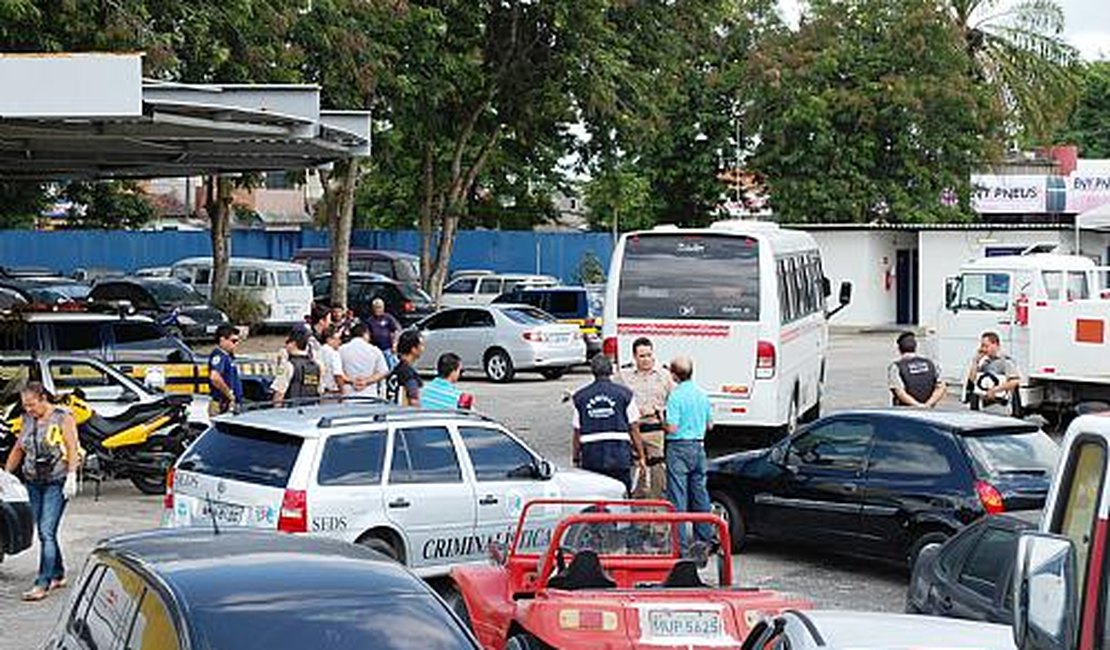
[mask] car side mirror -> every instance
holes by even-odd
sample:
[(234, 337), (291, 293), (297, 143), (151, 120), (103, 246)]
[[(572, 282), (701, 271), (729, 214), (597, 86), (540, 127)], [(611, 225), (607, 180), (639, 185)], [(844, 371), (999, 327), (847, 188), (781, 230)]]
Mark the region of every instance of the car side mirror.
[(1014, 616), (1012, 625), (1015, 644), (1021, 650), (1069, 650), (1077, 646), (1078, 600), (1076, 592), (1076, 552), (1071, 540), (1061, 536), (1037, 532), (1022, 533), (1019, 539), (1013, 583)]
[(845, 308), (851, 302), (852, 290), (852, 283), (849, 281), (843, 281), (840, 285), (838, 300), (839, 305), (827, 314), (830, 318)]
[(487, 556), (495, 565), (505, 565), (507, 558), (506, 546), (502, 543), (497, 541), (490, 541), (487, 548)]
[(545, 459), (538, 459), (534, 465), (534, 475), (536, 479), (543, 480), (550, 480), (554, 473), (551, 463)]

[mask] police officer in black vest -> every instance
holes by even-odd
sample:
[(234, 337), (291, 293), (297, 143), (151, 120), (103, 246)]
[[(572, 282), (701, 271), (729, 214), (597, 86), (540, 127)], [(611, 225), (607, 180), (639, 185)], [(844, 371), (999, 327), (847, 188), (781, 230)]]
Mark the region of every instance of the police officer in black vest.
[(294, 405), (300, 405), (313, 402), (319, 398), (322, 389), (321, 368), (308, 351), (310, 333), (303, 327), (297, 327), (292, 330), (287, 339), (285, 349), (286, 354), (279, 364), (277, 374), (272, 384), (274, 405), (281, 406), (287, 401)]
[(637, 457), (641, 472), (646, 471), (644, 449), (638, 423), (640, 414), (631, 389), (611, 381), (613, 370), (611, 361), (605, 355), (596, 355), (591, 361), (591, 369), (595, 379), (592, 383), (580, 389), (573, 396), (574, 410), (573, 423), (573, 460), (575, 466), (606, 475), (621, 481), (630, 492), (632, 482), (631, 470), (633, 450)]
[(916, 353), (917, 343), (914, 333), (905, 331), (897, 339), (897, 344), (900, 355), (898, 359), (892, 362), (888, 370), (888, 386), (891, 392), (894, 406), (903, 406), (932, 408), (942, 399), (946, 391), (946, 386), (940, 377), (940, 370), (937, 364), (931, 360)]

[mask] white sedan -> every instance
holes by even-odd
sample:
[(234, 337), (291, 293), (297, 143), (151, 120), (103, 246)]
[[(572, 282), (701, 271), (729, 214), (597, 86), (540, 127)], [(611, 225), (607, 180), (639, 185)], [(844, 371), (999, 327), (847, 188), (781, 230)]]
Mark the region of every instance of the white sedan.
[(418, 363), (418, 370), (434, 373), (439, 355), (452, 351), (461, 358), (464, 369), (484, 371), (487, 377), (494, 382), (510, 382), (518, 370), (536, 370), (549, 380), (561, 377), (573, 366), (586, 363), (586, 345), (578, 325), (558, 323), (550, 314), (529, 305), (507, 304), (495, 304), (486, 306), (447, 308), (420, 321), (413, 327), (423, 334), (427, 348)]

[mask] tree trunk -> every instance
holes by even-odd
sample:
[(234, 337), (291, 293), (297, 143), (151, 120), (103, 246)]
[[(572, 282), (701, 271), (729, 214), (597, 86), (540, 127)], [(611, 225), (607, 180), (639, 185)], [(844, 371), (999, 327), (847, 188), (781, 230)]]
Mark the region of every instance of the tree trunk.
[(432, 272), (429, 290), (438, 301), (447, 278), (449, 265), (451, 257), (455, 235), (460, 217), (454, 214), (449, 215), (445, 214), (441, 216), (442, 226), (437, 247), (435, 264)]
[(336, 165), (342, 167), (339, 171), (339, 180), (332, 212), (329, 216), (329, 229), (332, 258), (331, 263), (332, 272), (330, 301), (332, 306), (347, 307), (350, 239), (352, 234), (355, 192), (359, 175), (360, 161), (356, 158), (350, 158)]
[(215, 175), (208, 178), (206, 190), (206, 209), (210, 222), (210, 234), (212, 250), (211, 300), (218, 303), (228, 291), (230, 267), (230, 222), (232, 198), (232, 184), (228, 177)]
[(433, 151), (431, 145), (427, 145), (424, 152), (422, 185), (423, 193), (419, 216), (419, 229), (421, 233), (420, 267), (421, 281), (425, 290), (431, 292), (434, 299), (438, 300), (439, 296), (433, 292), (431, 279), (432, 269), (432, 262), (431, 255), (433, 232), (432, 215), (435, 192), (434, 183)]

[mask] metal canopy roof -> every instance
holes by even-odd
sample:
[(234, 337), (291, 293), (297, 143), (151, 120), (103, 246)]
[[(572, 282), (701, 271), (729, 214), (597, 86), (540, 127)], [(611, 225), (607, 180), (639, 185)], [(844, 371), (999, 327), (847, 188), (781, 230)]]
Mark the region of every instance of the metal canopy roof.
[(190, 85), (141, 79), (141, 54), (84, 54), (80, 55), (0, 55), (0, 82), (6, 91), (0, 101), (0, 179), (143, 178), (309, 168), (350, 156), (365, 156), (370, 154), (370, 113), (320, 110), (319, 87), (311, 85)]

